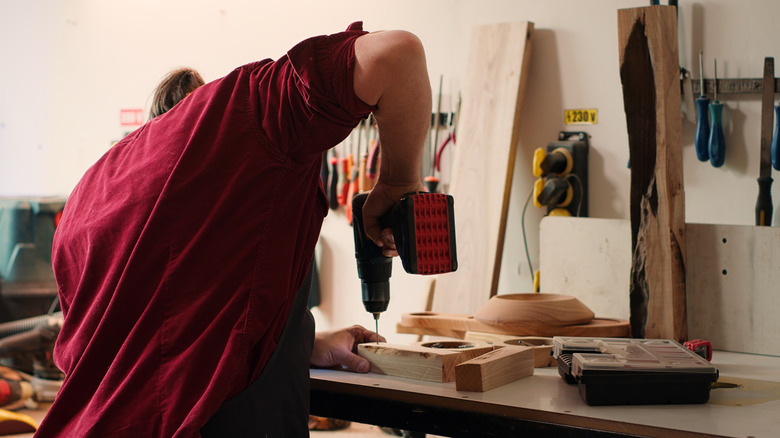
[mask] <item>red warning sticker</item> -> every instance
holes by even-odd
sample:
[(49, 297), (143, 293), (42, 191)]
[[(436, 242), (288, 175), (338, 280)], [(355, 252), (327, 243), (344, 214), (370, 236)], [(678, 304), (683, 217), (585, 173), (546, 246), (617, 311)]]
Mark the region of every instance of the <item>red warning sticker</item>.
[(143, 109), (120, 109), (120, 126), (141, 126), (144, 122)]

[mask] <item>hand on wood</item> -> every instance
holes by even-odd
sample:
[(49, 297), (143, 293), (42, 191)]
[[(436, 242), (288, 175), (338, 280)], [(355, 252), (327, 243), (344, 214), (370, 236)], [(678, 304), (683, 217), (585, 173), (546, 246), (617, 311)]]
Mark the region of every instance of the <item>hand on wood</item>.
[(364, 373), (369, 371), (371, 363), (356, 354), (358, 344), (377, 341), (377, 336), (379, 342), (385, 342), (385, 338), (358, 325), (347, 328), (315, 333), (314, 345), (310, 362), (313, 367), (336, 367), (341, 366), (353, 371)]

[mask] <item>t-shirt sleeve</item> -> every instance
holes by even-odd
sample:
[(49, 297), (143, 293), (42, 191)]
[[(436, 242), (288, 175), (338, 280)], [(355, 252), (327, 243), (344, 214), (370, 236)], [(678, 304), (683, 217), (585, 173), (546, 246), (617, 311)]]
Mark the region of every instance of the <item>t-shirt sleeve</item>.
[[(302, 147), (311, 149), (302, 153), (318, 153), (335, 145), (350, 133), (354, 126), (376, 108), (365, 103), (354, 94), (354, 43), (357, 38), (367, 33), (362, 30), (362, 23), (354, 23), (346, 31), (331, 35), (314, 37), (300, 43), (291, 49), (287, 55), (293, 70), (295, 86), (301, 97), (307, 110), (311, 112), (310, 128), (304, 137)], [(316, 134), (317, 142), (310, 141)]]
[(308, 107), (316, 114), (335, 122), (359, 120), (375, 109), (359, 99), (354, 92), (354, 43), (357, 38), (367, 33), (362, 30), (362, 23), (358, 22), (351, 25), (346, 31), (332, 35), (313, 37), (298, 44), (287, 53), (296, 76), (296, 84)]
[(368, 32), (362, 31), (362, 22), (351, 24), (346, 31), (334, 34), (313, 37), (296, 44), (285, 56), (274, 62), (259, 65), (251, 76), (252, 90), (250, 101), (255, 108), (263, 134), (274, 148), (284, 155), (292, 154), (298, 160), (306, 160), (321, 156), (321, 152), (337, 144), (349, 134), (354, 126), (376, 108), (363, 102), (354, 94), (354, 44), (356, 39)]

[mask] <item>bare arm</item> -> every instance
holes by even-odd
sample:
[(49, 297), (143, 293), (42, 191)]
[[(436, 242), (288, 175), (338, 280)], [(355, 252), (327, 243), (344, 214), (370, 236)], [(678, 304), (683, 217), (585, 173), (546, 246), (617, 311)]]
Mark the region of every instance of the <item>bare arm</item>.
[(404, 194), (424, 190), (420, 178), (420, 170), (424, 141), (430, 123), (431, 101), (431, 90), (424, 50), (420, 40), (413, 34), (403, 31), (386, 31), (367, 34), (357, 39), (355, 45), (355, 55), (356, 61), (354, 79), (355, 93), (362, 101), (379, 107), (374, 113), (379, 129), (382, 147), (381, 165), (377, 183), (367, 198), (363, 211), (364, 224), (367, 235), (385, 250), (386, 255), (394, 255), (395, 246), (388, 229), (383, 233), (378, 224), (378, 218), (395, 204)]

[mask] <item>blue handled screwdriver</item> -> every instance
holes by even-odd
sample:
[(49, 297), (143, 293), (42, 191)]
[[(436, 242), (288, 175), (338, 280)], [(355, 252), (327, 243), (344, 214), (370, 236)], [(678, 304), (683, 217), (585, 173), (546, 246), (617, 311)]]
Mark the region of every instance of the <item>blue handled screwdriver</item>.
[(700, 65), (700, 94), (696, 101), (698, 112), (697, 127), (695, 137), (695, 148), (698, 159), (703, 162), (709, 159), (708, 145), (710, 134), (710, 127), (708, 117), (708, 112), (709, 100), (705, 95), (703, 69), (703, 52), (700, 51), (699, 57)]
[(725, 143), (721, 121), (723, 104), (718, 101), (717, 96), (718, 83), (717, 76), (717, 60), (715, 60), (714, 69), (714, 100), (710, 103), (709, 107), (711, 123), (711, 127), (709, 141), (709, 155), (712, 166), (719, 167), (723, 165), (725, 157)]

